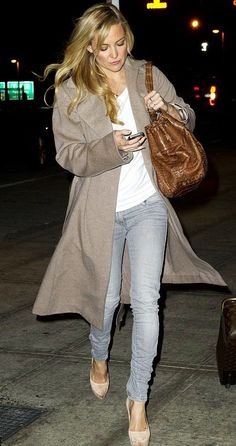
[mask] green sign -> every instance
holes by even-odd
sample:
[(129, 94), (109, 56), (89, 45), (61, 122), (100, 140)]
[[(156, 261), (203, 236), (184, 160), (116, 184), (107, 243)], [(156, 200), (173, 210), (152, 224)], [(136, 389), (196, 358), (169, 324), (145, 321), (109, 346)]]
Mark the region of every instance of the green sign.
[(26, 94), (28, 96), (26, 97), (22, 97), (22, 99), (33, 100), (34, 98), (34, 82), (32, 81), (20, 81), (20, 87), (22, 91), (22, 95)]
[(7, 84), (7, 88), (9, 95), (9, 99), (12, 100), (33, 100), (34, 98), (34, 82), (32, 81), (8, 81)]
[(5, 82), (0, 82), (0, 101), (5, 101)]
[(3, 101), (8, 100), (34, 100), (34, 82), (32, 81), (8, 81), (7, 83), (3, 82), (0, 82), (0, 100)]

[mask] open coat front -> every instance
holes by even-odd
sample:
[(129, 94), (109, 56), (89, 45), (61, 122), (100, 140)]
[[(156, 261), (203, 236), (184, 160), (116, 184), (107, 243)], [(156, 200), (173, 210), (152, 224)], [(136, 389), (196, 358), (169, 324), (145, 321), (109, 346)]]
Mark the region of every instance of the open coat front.
[[(56, 159), (61, 166), (75, 175), (71, 187), (69, 201), (62, 235), (49, 264), (37, 296), (33, 309), (33, 314), (42, 315), (71, 312), (79, 313), (92, 324), (100, 328), (103, 324), (104, 303), (110, 275), (112, 244), (117, 192), (121, 167), (132, 159), (132, 153), (126, 161), (114, 143), (112, 124), (106, 114), (105, 104), (101, 98), (91, 95), (68, 117), (67, 108), (75, 93), (75, 86), (70, 78), (59, 90), (53, 113), (53, 124), (57, 154)], [(169, 219), (167, 243), (163, 274), (163, 283), (203, 283), (227, 286), (218, 272), (194, 253), (184, 234), (178, 218), (168, 199), (164, 198), (169, 212)], [(145, 61), (136, 61), (128, 58), (125, 65), (129, 95), (137, 127), (141, 132), (149, 122), (149, 117), (145, 107), (143, 98), (146, 94), (145, 83)], [(159, 69), (154, 68), (154, 87), (166, 101), (174, 103), (186, 110), (189, 116), (189, 127), (194, 128), (194, 113), (186, 103), (177, 95), (173, 86)], [(129, 265), (127, 252), (125, 252), (121, 298), (122, 303), (129, 303)], [(151, 162), (147, 141), (142, 152), (147, 170), (157, 189), (155, 175)]]

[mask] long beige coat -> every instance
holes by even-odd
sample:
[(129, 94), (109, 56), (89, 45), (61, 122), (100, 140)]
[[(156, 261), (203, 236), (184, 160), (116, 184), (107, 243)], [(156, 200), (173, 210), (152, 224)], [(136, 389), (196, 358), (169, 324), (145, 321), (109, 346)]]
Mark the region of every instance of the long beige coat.
[[(75, 175), (71, 188), (69, 202), (62, 235), (49, 264), (37, 296), (33, 309), (33, 314), (42, 315), (71, 312), (79, 313), (92, 324), (101, 328), (103, 323), (104, 303), (110, 274), (112, 244), (117, 192), (121, 166), (131, 161), (132, 153), (126, 161), (115, 145), (111, 121), (106, 115), (105, 105), (101, 98), (91, 95), (68, 117), (67, 112), (68, 105), (75, 94), (75, 86), (70, 78), (59, 90), (53, 113), (53, 125), (57, 154), (56, 159), (61, 166)], [(169, 221), (166, 253), (163, 274), (163, 283), (203, 283), (227, 286), (218, 272), (194, 253), (184, 234), (177, 216), (168, 200), (164, 198), (169, 212)], [(141, 132), (149, 121), (143, 98), (146, 94), (144, 61), (136, 61), (128, 58), (125, 65), (129, 94), (137, 128)], [(177, 95), (173, 86), (159, 69), (154, 68), (154, 87), (166, 101), (174, 103), (186, 110), (189, 117), (189, 127), (194, 128), (195, 115), (189, 106)], [(121, 296), (121, 302), (129, 303), (129, 271), (128, 256), (126, 251), (123, 268), (123, 282)], [(147, 170), (153, 182), (157, 188), (149, 153), (148, 142), (142, 152)]]

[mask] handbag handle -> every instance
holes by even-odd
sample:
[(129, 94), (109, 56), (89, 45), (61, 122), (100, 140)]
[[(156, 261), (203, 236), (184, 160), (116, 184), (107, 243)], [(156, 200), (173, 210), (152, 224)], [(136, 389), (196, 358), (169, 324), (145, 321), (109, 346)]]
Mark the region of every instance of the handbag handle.
[(149, 93), (153, 90), (153, 81), (152, 66), (152, 62), (146, 62), (146, 74), (145, 83), (148, 94)]
[[(146, 70), (145, 79), (145, 83), (148, 94), (149, 93), (154, 89), (153, 84), (153, 79), (152, 62), (150, 61), (148, 62), (146, 62), (145, 66)], [(159, 111), (158, 114), (156, 111), (152, 110), (148, 110), (151, 122), (155, 121), (156, 120), (158, 115), (159, 115)]]

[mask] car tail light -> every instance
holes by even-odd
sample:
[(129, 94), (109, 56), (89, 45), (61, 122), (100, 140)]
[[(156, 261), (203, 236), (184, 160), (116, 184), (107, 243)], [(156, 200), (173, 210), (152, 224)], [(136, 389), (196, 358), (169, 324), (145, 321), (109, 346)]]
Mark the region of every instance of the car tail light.
[(200, 99), (201, 95), (200, 94), (200, 87), (198, 85), (194, 85), (193, 87), (194, 95), (195, 99)]

